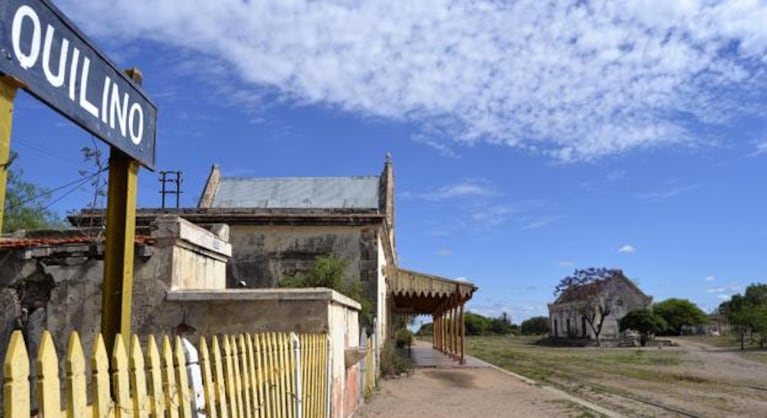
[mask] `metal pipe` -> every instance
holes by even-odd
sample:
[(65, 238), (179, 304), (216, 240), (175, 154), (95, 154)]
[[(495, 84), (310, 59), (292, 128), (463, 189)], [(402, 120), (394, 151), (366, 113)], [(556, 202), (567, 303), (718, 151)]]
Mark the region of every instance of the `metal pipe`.
[(302, 376), (301, 359), (301, 352), (300, 341), (298, 337), (295, 333), (291, 332), (290, 335), (293, 347), (295, 365), (294, 372), (295, 392), (294, 396), (295, 402), (295, 414), (296, 418), (302, 418), (303, 412), (302, 385), (301, 374)]

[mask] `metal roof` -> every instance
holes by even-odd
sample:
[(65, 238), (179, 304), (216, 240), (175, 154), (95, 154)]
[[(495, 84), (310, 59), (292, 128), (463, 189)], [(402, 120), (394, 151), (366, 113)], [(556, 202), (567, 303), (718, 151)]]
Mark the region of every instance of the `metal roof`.
[(222, 178), (212, 204), (213, 208), (284, 208), (345, 209), (379, 209), (379, 177), (375, 176), (359, 177), (316, 177), (294, 178)]

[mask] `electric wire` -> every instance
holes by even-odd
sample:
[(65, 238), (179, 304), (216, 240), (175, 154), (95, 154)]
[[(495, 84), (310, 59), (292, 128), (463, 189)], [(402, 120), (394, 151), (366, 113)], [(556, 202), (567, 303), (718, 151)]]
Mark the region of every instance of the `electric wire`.
[[(79, 187), (97, 176), (108, 169), (106, 166), (105, 168), (74, 181), (70, 182), (49, 190), (43, 192), (21, 201), (17, 203), (13, 208), (14, 209), (41, 198), (45, 196), (49, 196), (58, 191), (64, 189), (68, 187), (74, 186), (71, 190), (66, 192), (65, 196), (72, 193)], [(56, 201), (61, 200), (58, 197)], [(46, 208), (51, 205), (49, 203)]]

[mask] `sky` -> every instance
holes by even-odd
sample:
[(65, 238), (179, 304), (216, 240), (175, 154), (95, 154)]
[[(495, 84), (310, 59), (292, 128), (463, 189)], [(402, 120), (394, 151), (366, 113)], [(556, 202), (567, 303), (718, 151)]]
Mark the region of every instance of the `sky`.
[[(395, 169), (397, 246), (400, 266), (449, 278), (470, 280), (479, 287), (468, 308), (493, 317), (505, 312), (517, 323), (532, 316), (545, 315), (556, 284), (575, 269), (593, 267), (620, 268), (657, 302), (672, 297), (691, 299), (707, 312), (753, 282), (767, 283), (767, 190), (763, 184), (767, 174), (767, 3), (760, 1), (442, 1), (244, 1), (118, 0), (107, 2), (62, 0), (54, 2), (120, 69), (136, 66), (144, 73), (144, 91), (158, 105), (157, 170), (183, 170), (182, 206), (195, 206), (212, 163), (218, 164), (224, 176), (268, 177), (378, 175), (389, 152)], [(109, 151), (103, 143), (23, 92), (16, 99), (11, 145), (27, 180), (55, 190), (50, 208), (63, 215), (93, 202), (93, 186), (73, 184), (96, 165), (83, 160), (83, 146)], [(138, 207), (160, 206), (158, 174), (142, 168), (139, 176)]]

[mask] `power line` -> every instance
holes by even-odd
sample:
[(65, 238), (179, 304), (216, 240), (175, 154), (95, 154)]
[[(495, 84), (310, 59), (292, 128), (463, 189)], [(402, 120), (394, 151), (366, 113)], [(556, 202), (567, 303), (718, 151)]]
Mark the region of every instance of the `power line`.
[[(74, 185), (73, 190), (67, 192), (65, 196), (72, 193), (78, 187), (92, 179), (108, 169), (108, 167), (106, 167), (101, 170), (91, 174), (85, 177), (65, 184), (57, 187), (53, 189), (47, 190), (17, 203), (16, 207), (21, 206), (38, 199), (44, 196), (49, 196), (58, 191)], [(60, 198), (56, 200), (57, 202)]]

